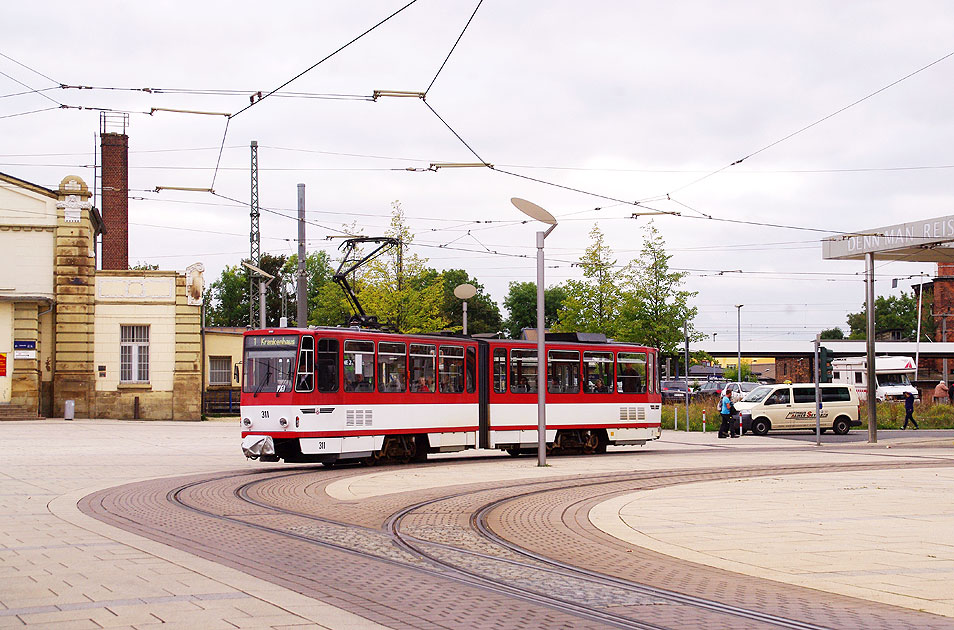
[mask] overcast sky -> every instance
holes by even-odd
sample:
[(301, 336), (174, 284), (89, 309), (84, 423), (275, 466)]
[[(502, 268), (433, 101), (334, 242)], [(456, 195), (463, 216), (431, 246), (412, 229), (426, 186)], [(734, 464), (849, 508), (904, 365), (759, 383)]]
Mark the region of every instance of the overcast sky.
[[(465, 268), (501, 303), (510, 281), (534, 281), (534, 226), (510, 204), (510, 197), (524, 197), (548, 209), (561, 223), (547, 240), (548, 284), (580, 276), (569, 263), (578, 259), (596, 222), (622, 264), (638, 254), (644, 224), (652, 218), (666, 240), (673, 268), (689, 271), (684, 287), (697, 292), (698, 329), (723, 341), (736, 339), (736, 303), (742, 307), (742, 339), (803, 340), (832, 325), (847, 330), (844, 314), (860, 310), (864, 299), (863, 262), (821, 260), (820, 239), (828, 235), (951, 214), (954, 135), (953, 56), (786, 140), (768, 146), (954, 52), (954, 14), (945, 0), (896, 2), (483, 1), (443, 70), (437, 73), (478, 2), (420, 0), (273, 95), (240, 113), (256, 90), (267, 94), (404, 6), (405, 1), (324, 2), (18, 2), (5, 5), (0, 38), (0, 118), (0, 171), (53, 189), (67, 173), (92, 181), (99, 112), (58, 108), (58, 104), (130, 111), (130, 260), (178, 270), (203, 261), (209, 281), (248, 254), (249, 209), (207, 193), (153, 192), (157, 186), (211, 187), (221, 196), (249, 203), (249, 141), (259, 142), (260, 205), (294, 216), (298, 183), (306, 183), (309, 249), (336, 249), (325, 237), (355, 221), (367, 236), (384, 234), (393, 201), (400, 200), (415, 235), (416, 252), (438, 268)], [(261, 218), (262, 250), (281, 255), (295, 252), (296, 221), (266, 211)], [(911, 287), (910, 275), (935, 272), (931, 264), (878, 262), (878, 295), (895, 295)], [(478, 162), (476, 154), (499, 169), (405, 170), (438, 162)], [(428, 91), (426, 103), (417, 98), (367, 100), (375, 90)], [(226, 117), (163, 112), (145, 115), (152, 107), (233, 113), (223, 140)], [(16, 95), (61, 84), (102, 88), (155, 88), (166, 92), (59, 89)], [(632, 217), (634, 201), (682, 216)], [(593, 196), (509, 175), (502, 170), (585, 191)], [(793, 229), (708, 219), (704, 217), (807, 228)], [(210, 90), (242, 93), (199, 95)]]

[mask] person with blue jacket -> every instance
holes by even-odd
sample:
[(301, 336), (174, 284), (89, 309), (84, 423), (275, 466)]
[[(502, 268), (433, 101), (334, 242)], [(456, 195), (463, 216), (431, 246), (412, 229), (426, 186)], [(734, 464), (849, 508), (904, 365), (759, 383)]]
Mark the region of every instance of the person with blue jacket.
[(732, 413), (733, 407), (731, 399), (728, 392), (724, 392), (720, 402), (719, 408), (721, 417), (721, 423), (718, 434), (718, 438), (726, 438), (730, 436), (735, 439), (739, 437), (737, 425), (732, 422)]

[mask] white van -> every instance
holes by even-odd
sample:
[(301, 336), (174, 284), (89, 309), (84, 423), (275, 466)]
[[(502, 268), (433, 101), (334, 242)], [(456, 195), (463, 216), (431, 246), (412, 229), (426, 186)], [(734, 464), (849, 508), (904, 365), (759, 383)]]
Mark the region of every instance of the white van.
[[(743, 433), (750, 430), (757, 435), (766, 435), (770, 429), (780, 430), (797, 429), (816, 429), (815, 385), (811, 383), (762, 385), (744, 397), (741, 402), (734, 404), (740, 413)], [(820, 417), (821, 432), (831, 429), (838, 435), (847, 434), (851, 427), (860, 426), (859, 413), (859, 398), (853, 385), (827, 383), (820, 385), (822, 402)]]
[[(915, 362), (910, 356), (879, 356), (875, 359), (876, 385), (876, 400), (880, 402), (889, 401), (903, 401), (905, 392), (911, 392), (916, 399), (920, 397), (918, 391), (910, 382), (915, 373)], [(856, 388), (860, 401), (866, 401), (868, 389), (865, 357), (851, 357), (832, 360), (832, 382), (852, 385)]]

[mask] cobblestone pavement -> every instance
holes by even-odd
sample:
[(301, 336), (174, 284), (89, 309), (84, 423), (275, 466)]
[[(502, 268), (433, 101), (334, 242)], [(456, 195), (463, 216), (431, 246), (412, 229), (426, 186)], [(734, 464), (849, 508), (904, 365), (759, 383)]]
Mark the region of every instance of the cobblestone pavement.
[[(930, 464), (939, 452), (953, 460), (949, 443), (930, 445), (927, 431), (915, 442), (817, 449), (789, 440), (716, 440), (711, 436), (665, 432), (663, 440), (643, 448), (623, 448), (602, 457), (552, 458), (548, 469), (536, 468), (534, 460), (481, 453), (437, 457), (424, 466), (339, 470), (247, 462), (240, 454), (235, 424), (48, 420), (0, 424), (5, 450), (0, 464), (0, 627), (83, 628), (505, 628), (572, 628), (627, 627), (611, 620), (638, 616), (646, 627), (762, 628), (767, 624), (697, 609), (624, 588), (597, 587), (476, 535), (471, 515), (484, 505), (534, 489), (550, 491), (502, 502), (487, 513), (489, 529), (529, 550), (631, 580), (640, 580), (796, 618), (805, 613), (825, 627), (954, 628), (954, 619), (824, 593), (795, 587), (715, 569), (647, 550), (596, 528), (589, 522), (593, 507), (623, 498), (636, 510), (635, 496), (696, 475), (699, 481), (765, 474), (770, 468), (816, 466), (815, 474), (826, 475), (851, 462)], [(582, 603), (611, 615), (602, 621), (550, 607), (507, 591), (479, 585), (457, 571), (461, 569)], [(389, 518), (407, 506), (433, 500), (404, 516), (399, 529), (420, 550), (459, 569), (444, 567), (394, 544), (386, 528)], [(615, 476), (617, 485), (571, 487), (574, 483)], [(692, 516), (702, 528), (709, 518), (703, 511)], [(77, 505), (105, 520), (86, 517)]]
[[(953, 466), (954, 461), (873, 462), (724, 469), (704, 469), (580, 476), (543, 481), (474, 484), (384, 495), (353, 503), (329, 498), (323, 486), (366, 471), (359, 469), (329, 471), (305, 467), (286, 472), (203, 476), (192, 479), (162, 479), (105, 490), (85, 498), (80, 507), (102, 519), (244, 571), (394, 628), (592, 627), (599, 622), (459, 580), (459, 572), (591, 610), (661, 628), (769, 628), (772, 624), (688, 605), (658, 595), (600, 583), (497, 548), (473, 530), (474, 514), (489, 503), (506, 500), (491, 511), (486, 523), (503, 538), (540, 555), (626, 580), (825, 628), (952, 628), (950, 619), (730, 573), (632, 547), (595, 529), (585, 517), (591, 506), (617, 494), (716, 479), (887, 468)], [(438, 564), (395, 546), (383, 526), (396, 511), (417, 503), (424, 503), (401, 519), (401, 532), (421, 543), (417, 548)], [(448, 468), (466, 466), (459, 461)]]

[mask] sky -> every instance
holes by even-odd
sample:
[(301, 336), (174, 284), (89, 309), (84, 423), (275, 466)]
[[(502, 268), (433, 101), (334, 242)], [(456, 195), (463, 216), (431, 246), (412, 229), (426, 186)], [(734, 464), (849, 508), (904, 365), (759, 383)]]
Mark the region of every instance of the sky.
[[(438, 269), (464, 268), (501, 304), (510, 281), (535, 281), (535, 224), (510, 204), (512, 196), (532, 200), (560, 222), (546, 241), (547, 284), (582, 277), (577, 262), (597, 224), (622, 265), (638, 255), (647, 222), (657, 226), (699, 312), (694, 327), (717, 341), (735, 340), (740, 312), (742, 340), (810, 340), (823, 328), (846, 327), (845, 314), (863, 309), (863, 261), (822, 261), (820, 240), (827, 236), (951, 214), (954, 134), (954, 15), (944, 0), (897, 2), (653, 1), (529, 2), (461, 0), (366, 1), (326, 0), (322, 2), (12, 2), (0, 27), (0, 171), (52, 189), (69, 173), (93, 183), (101, 111), (129, 112), (130, 180), (130, 264), (146, 262), (181, 271), (194, 262), (205, 263), (208, 282), (249, 254), (250, 141), (258, 141), (262, 252), (290, 255), (296, 251), (297, 183), (306, 184), (308, 249), (335, 252), (340, 241), (326, 239), (354, 223), (367, 236), (384, 235), (397, 200), (415, 237), (413, 251)], [(936, 268), (931, 263), (878, 261), (876, 294), (896, 296)], [(426, 170), (434, 162), (487, 162), (495, 167)], [(426, 98), (370, 98), (375, 90), (426, 92)], [(156, 187), (212, 188), (215, 193), (162, 190)], [(155, 111), (151, 108), (212, 112), (203, 114)], [(249, 107), (251, 93), (269, 95)]]

